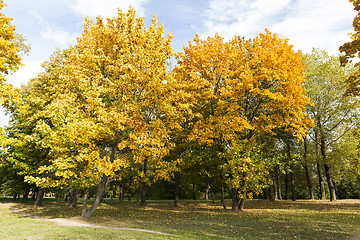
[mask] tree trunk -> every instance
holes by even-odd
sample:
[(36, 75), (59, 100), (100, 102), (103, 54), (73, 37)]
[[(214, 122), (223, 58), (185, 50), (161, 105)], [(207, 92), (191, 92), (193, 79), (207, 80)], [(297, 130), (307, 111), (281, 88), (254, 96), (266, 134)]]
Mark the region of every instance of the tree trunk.
[(140, 206), (146, 206), (146, 199), (147, 189), (148, 187), (146, 183), (144, 182), (141, 183), (140, 194)]
[(68, 191), (65, 195), (64, 201), (67, 202), (69, 197), (69, 193), (70, 194)]
[(210, 188), (209, 179), (208, 177), (207, 180), (205, 190), (205, 200), (209, 200), (209, 192)]
[(13, 194), (12, 202), (15, 202), (17, 198), (18, 194), (16, 193)]
[(70, 194), (67, 207), (70, 209), (76, 208), (77, 205), (78, 195), (80, 191), (80, 190), (73, 187), (72, 187), (70, 191)]
[(241, 198), (239, 206), (240, 211), (243, 211), (244, 210), (245, 198)]
[(222, 205), (225, 210), (228, 209), (226, 207), (224, 193), (224, 184), (222, 181), (221, 186), (221, 201)]
[(327, 181), (329, 189), (330, 197), (330, 201), (335, 201), (337, 200), (336, 195), (335, 187), (334, 186), (330, 171), (330, 167), (326, 164), (324, 164), (324, 167)]
[(210, 188), (210, 192), (212, 201), (212, 203), (215, 203), (215, 200), (214, 193), (212, 188)]
[(124, 183), (120, 182), (119, 187), (119, 200), (124, 200), (124, 195), (123, 184)]
[(137, 202), (139, 202), (141, 198), (141, 187), (142, 183), (140, 182), (137, 189)]
[(335, 181), (333, 181), (334, 186), (335, 190), (335, 194), (337, 197), (338, 193), (338, 187)]
[[(319, 140), (318, 137), (318, 133), (319, 132), (315, 131), (315, 154), (317, 161), (317, 169), (319, 185), (320, 195), (320, 199), (322, 200), (326, 200), (326, 195), (324, 183), (323, 176), (321, 168), (319, 153), (318, 149), (319, 143), (318, 145)], [(318, 122), (320, 121), (318, 118)]]
[(179, 197), (180, 187), (180, 174), (178, 171), (175, 175), (175, 197), (174, 206), (178, 206)]
[[(140, 195), (141, 199), (140, 206), (146, 206), (146, 197), (147, 189), (147, 185), (143, 179), (141, 182), (141, 197)], [(147, 158), (145, 158), (143, 166), (143, 171), (145, 178), (146, 176), (148, 165)]]
[(274, 196), (275, 191), (274, 184), (271, 184), (269, 188), (269, 200), (271, 201), (275, 201), (275, 194)]
[(310, 199), (313, 200), (315, 199), (313, 190), (312, 183), (310, 175), (309, 168), (307, 163), (305, 163), (304, 167), (306, 175), (307, 182), (309, 193)]
[(274, 201), (277, 201), (279, 199), (278, 196), (278, 187), (276, 177), (276, 173), (273, 173), (274, 176), (272, 177), (273, 183), (273, 191)]
[(319, 162), (317, 162), (317, 169), (319, 184), (320, 192), (320, 196), (321, 200), (326, 200), (326, 195), (324, 181), (323, 179), (321, 167)]
[(285, 173), (285, 199), (288, 200), (289, 198), (289, 182), (288, 171), (286, 168)]
[(130, 175), (131, 173), (129, 181), (128, 197), (128, 201), (131, 201), (132, 197), (132, 189), (133, 179), (132, 174), (133, 168), (131, 168), (131, 172)]
[(330, 201), (334, 201), (336, 200), (336, 196), (335, 189), (333, 183), (333, 181), (330, 172), (330, 168), (328, 164), (327, 163), (326, 148), (325, 141), (322, 137), (320, 143), (321, 143), (320, 148), (321, 146), (321, 152), (323, 159), (324, 166), (325, 172), (326, 177), (328, 185), (330, 196)]
[(36, 189), (33, 189), (32, 192), (32, 198), (30, 199), (35, 200), (36, 200), (37, 194)]
[(280, 172), (279, 165), (277, 165), (276, 168), (276, 176), (275, 174), (276, 180), (275, 178), (276, 182), (277, 192), (277, 196), (279, 200), (282, 200), (281, 184), (280, 177)]
[(87, 208), (83, 208), (83, 212), (82, 217), (85, 218), (90, 218), (92, 215), (96, 210), (100, 203), (103, 198), (105, 190), (107, 183), (107, 182), (109, 178), (108, 176), (104, 175), (102, 178), (101, 182), (100, 182), (96, 197), (96, 198), (93, 204), (89, 209)]
[(112, 192), (113, 192), (111, 196), (110, 195), (111, 200), (112, 198), (116, 198), (116, 185), (115, 185)]
[(291, 144), (289, 140), (287, 143), (287, 157), (289, 162), (290, 162), (290, 184), (292, 197), (292, 201), (296, 201), (295, 188), (294, 178), (293, 167), (291, 167), (292, 166), (291, 149)]
[(290, 176), (291, 187), (292, 197), (292, 201), (296, 201), (295, 185), (294, 180), (293, 171), (291, 171)]
[(89, 191), (90, 190), (86, 189), (84, 194), (83, 201), (82, 213), (82, 217), (85, 217), (87, 213), (87, 205), (88, 201)]
[(193, 200), (196, 200), (196, 186), (194, 182), (192, 184)]
[[(96, 198), (92, 206), (88, 209), (87, 207), (87, 203), (88, 193), (84, 194), (86, 195), (86, 201), (85, 200), (84, 198), (84, 203), (82, 211), (82, 217), (85, 218), (90, 218), (92, 215), (96, 210), (103, 198), (105, 191), (106, 186), (109, 178), (109, 176), (105, 175), (103, 175), (97, 192)], [(117, 139), (112, 147), (110, 157), (110, 162), (114, 162), (117, 149), (118, 148), (119, 140)]]
[(238, 196), (238, 189), (234, 188), (232, 190), (232, 211), (234, 212), (238, 212), (239, 207), (240, 203), (240, 200)]
[(24, 191), (22, 202), (25, 203), (29, 202), (28, 201), (29, 193), (30, 193), (30, 189), (26, 189), (25, 193)]
[(42, 206), (43, 196), (44, 198), (44, 192), (45, 192), (44, 188), (39, 188), (38, 194), (37, 195), (36, 200), (34, 204), (36, 206)]
[(313, 190), (312, 183), (311, 179), (308, 165), (307, 160), (307, 155), (308, 151), (307, 144), (307, 138), (305, 137), (303, 137), (304, 147), (304, 166), (307, 182), (309, 193), (310, 199), (313, 200), (315, 199), (314, 196)]

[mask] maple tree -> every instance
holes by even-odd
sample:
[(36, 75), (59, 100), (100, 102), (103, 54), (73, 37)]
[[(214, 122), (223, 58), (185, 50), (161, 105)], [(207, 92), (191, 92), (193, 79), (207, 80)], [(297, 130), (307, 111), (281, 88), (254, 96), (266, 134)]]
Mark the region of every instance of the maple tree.
[[(218, 153), (225, 153), (228, 149), (229, 143), (240, 145), (251, 139), (258, 134), (269, 132), (275, 134), (277, 129), (282, 128), (286, 131), (298, 137), (305, 134), (309, 121), (305, 112), (305, 107), (310, 101), (304, 94), (304, 90), (301, 85), (305, 80), (303, 73), (304, 67), (299, 53), (295, 53), (287, 40), (282, 39), (267, 30), (249, 42), (237, 37), (228, 42), (224, 42), (218, 35), (202, 40), (197, 35), (188, 47), (184, 47), (184, 52), (177, 55), (178, 63), (174, 70), (175, 76), (182, 91), (188, 93), (187, 101), (191, 103), (191, 114), (195, 120), (192, 126), (192, 131), (188, 139), (202, 144), (215, 147)], [(237, 211), (239, 203), (238, 196), (244, 197), (241, 193), (246, 192), (246, 183), (241, 188), (236, 184), (232, 186), (234, 194), (233, 211)], [(223, 164), (229, 164), (229, 159), (224, 159)], [(248, 192), (248, 197), (252, 193)]]
[(106, 24), (100, 16), (95, 21), (85, 18), (84, 30), (76, 45), (70, 49), (67, 57), (64, 62), (64, 69), (60, 76), (61, 83), (56, 85), (57, 96), (46, 108), (52, 119), (51, 125), (55, 126), (56, 131), (45, 121), (38, 123), (37, 130), (47, 137), (52, 146), (52, 157), (50, 166), (44, 166), (39, 170), (51, 173), (58, 178), (47, 177), (31, 179), (41, 185), (56, 186), (75, 181), (82, 189), (100, 182), (96, 200), (89, 210), (87, 206), (87, 194), (85, 198), (83, 208), (83, 217), (90, 217), (101, 201), (108, 180), (121, 168), (128, 166), (130, 158), (143, 167), (140, 177), (144, 185), (152, 184), (147, 176), (151, 166), (154, 180), (167, 177), (165, 169), (169, 165), (161, 160), (168, 152), (172, 146), (168, 140), (169, 132), (177, 128), (176, 121), (178, 115), (175, 108), (171, 103), (172, 97), (172, 80), (167, 71), (167, 60), (172, 56), (171, 35), (164, 38), (164, 27), (158, 24), (155, 16), (152, 21), (149, 28), (144, 28), (143, 19), (135, 17), (135, 10), (131, 8), (126, 14), (119, 10), (116, 17), (108, 19)]

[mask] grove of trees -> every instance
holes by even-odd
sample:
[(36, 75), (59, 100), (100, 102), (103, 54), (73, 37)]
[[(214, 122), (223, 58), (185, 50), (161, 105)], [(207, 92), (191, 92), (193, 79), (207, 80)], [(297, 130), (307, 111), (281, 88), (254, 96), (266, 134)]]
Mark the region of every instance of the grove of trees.
[[(69, 208), (75, 208), (79, 197), (83, 198), (82, 217), (90, 218), (105, 196), (133, 199), (135, 192), (141, 205), (146, 205), (146, 198), (173, 198), (176, 206), (181, 198), (218, 198), (226, 210), (225, 198), (232, 198), (231, 210), (235, 212), (244, 208), (245, 199), (259, 197), (271, 200), (306, 198), (315, 199), (360, 198), (359, 153), (360, 135), (358, 123), (359, 112), (358, 89), (358, 64), (341, 66), (355, 51), (359, 51), (357, 17), (354, 22), (356, 32), (353, 36), (354, 41), (340, 48), (347, 54), (339, 58), (317, 49), (308, 54), (296, 52), (288, 41), (267, 30), (248, 40), (237, 36), (228, 41), (217, 35), (202, 40), (198, 35), (180, 53), (174, 53), (171, 44), (172, 34), (164, 35), (164, 25), (159, 25), (155, 16), (149, 27), (144, 26), (143, 18), (137, 17), (134, 8), (125, 13), (119, 10), (116, 17), (105, 20), (99, 17), (95, 20), (85, 19), (84, 30), (74, 46), (56, 51), (43, 65), (44, 71), (18, 90), (5, 83), (5, 75), (21, 66), (21, 54), (28, 50), (23, 37), (14, 33), (15, 27), (11, 25), (11, 18), (1, 15), (2, 33), (0, 64), (0, 101), (11, 117), (10, 125), (0, 134), (0, 192), (12, 195), (15, 199), (21, 194), (26, 202), (29, 196), (36, 198), (35, 205), (40, 205), (46, 193), (67, 198)], [(174, 68), (170, 68), (172, 56), (177, 60)], [(95, 199), (89, 207), (89, 198)], [(358, 1), (353, 1), (359, 11)], [(0, 1), (1, 8), (5, 5)]]

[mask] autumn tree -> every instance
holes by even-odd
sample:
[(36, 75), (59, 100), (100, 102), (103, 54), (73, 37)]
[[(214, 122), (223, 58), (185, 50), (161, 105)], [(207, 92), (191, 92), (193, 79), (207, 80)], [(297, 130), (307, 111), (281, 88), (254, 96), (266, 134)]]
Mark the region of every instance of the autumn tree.
[[(25, 39), (22, 35), (15, 33), (15, 27), (12, 23), (12, 18), (7, 16), (0, 12), (0, 26), (1, 30), (0, 37), (1, 37), (0, 46), (0, 104), (8, 108), (11, 106), (11, 99), (18, 99), (18, 89), (14, 89), (12, 85), (6, 83), (6, 75), (15, 72), (22, 65), (21, 60), (21, 54), (29, 51), (29, 46), (25, 44)], [(23, 180), (23, 177), (17, 176), (12, 164), (8, 162), (1, 162), (1, 170), (6, 169), (7, 176), (13, 176), (15, 179), (8, 179), (2, 184), (7, 184), (12, 189), (16, 189), (18, 194), (19, 186), (14, 183), (19, 183), (19, 179)], [(0, 154), (4, 160), (8, 154), (7, 149), (9, 142), (8, 136), (4, 132), (3, 128), (0, 127)], [(24, 197), (28, 192), (29, 188), (28, 184), (20, 183), (20, 189), (24, 190)], [(7, 5), (1, 0), (0, 1), (0, 11)]]
[[(24, 178), (24, 176), (40, 177), (48, 172), (38, 173), (38, 168), (44, 165), (49, 165), (50, 153), (53, 149), (50, 139), (40, 131), (41, 127), (44, 123), (52, 127), (55, 119), (55, 114), (47, 112), (47, 107), (55, 99), (58, 94), (56, 88), (60, 81), (59, 76), (64, 70), (63, 65), (66, 54), (66, 50), (62, 51), (59, 50), (54, 53), (49, 60), (43, 64), (44, 72), (39, 74), (36, 78), (31, 79), (27, 85), (23, 85), (20, 90), (20, 95), (21, 101), (17, 101), (9, 102), (8, 109), (11, 119), (10, 126), (6, 128), (7, 134), (7, 146), (8, 152), (5, 154), (7, 162), (12, 164), (16, 172)], [(40, 188), (37, 196), (36, 205), (41, 205), (44, 188)]]
[[(101, 201), (108, 181), (120, 168), (129, 166), (129, 158), (142, 166), (140, 178), (144, 186), (152, 183), (147, 177), (151, 166), (154, 180), (167, 177), (166, 169), (169, 165), (161, 160), (168, 152), (171, 147), (168, 140), (169, 132), (177, 128), (176, 119), (178, 115), (175, 108), (171, 103), (173, 94), (171, 89), (173, 82), (167, 72), (167, 61), (172, 56), (171, 35), (164, 37), (164, 27), (157, 24), (155, 16), (149, 28), (144, 27), (143, 18), (135, 18), (135, 10), (131, 8), (126, 14), (119, 10), (117, 16), (105, 21), (99, 16), (95, 22), (90, 19), (86, 18), (82, 35), (78, 40), (76, 46), (71, 48), (68, 56), (64, 63), (65, 70), (60, 77), (62, 83), (57, 86), (59, 94), (55, 100), (47, 107), (48, 112), (53, 114), (54, 118), (52, 124), (56, 126), (57, 131), (52, 131), (52, 127), (45, 120), (38, 127), (39, 131), (48, 135), (54, 147), (51, 164), (40, 169), (54, 174), (59, 179), (44, 178), (38, 180), (40, 184), (58, 185), (67, 182), (75, 181), (83, 188), (96, 184), (100, 184), (95, 202), (90, 208), (87, 207), (87, 194), (85, 194), (82, 217), (90, 217)], [(66, 157), (65, 152), (69, 153)]]
[[(309, 100), (303, 93), (302, 83), (305, 79), (303, 75), (303, 68), (300, 55), (293, 51), (287, 40), (281, 39), (267, 30), (249, 42), (237, 37), (226, 43), (218, 35), (202, 40), (197, 35), (188, 47), (184, 47), (184, 53), (179, 53), (177, 57), (178, 63), (174, 70), (180, 89), (188, 94), (188, 100), (191, 104), (191, 113), (195, 121), (192, 125), (192, 130), (188, 140), (195, 141), (201, 144), (213, 147), (217, 154), (229, 151), (229, 146), (243, 145), (252, 140), (256, 135), (267, 132), (274, 133), (275, 129), (282, 128), (293, 135), (300, 136), (306, 132), (307, 117), (304, 111)], [(246, 183), (240, 186), (238, 177), (231, 173), (226, 173), (235, 181), (230, 181), (233, 194), (233, 211), (237, 211), (240, 203), (239, 197), (251, 196), (251, 192), (246, 191)], [(246, 168), (240, 167), (249, 155), (245, 154), (245, 159), (237, 158), (239, 169), (243, 169), (246, 177)], [(221, 164), (226, 165), (230, 164), (230, 159), (224, 158)], [(246, 149), (244, 146), (239, 149)]]

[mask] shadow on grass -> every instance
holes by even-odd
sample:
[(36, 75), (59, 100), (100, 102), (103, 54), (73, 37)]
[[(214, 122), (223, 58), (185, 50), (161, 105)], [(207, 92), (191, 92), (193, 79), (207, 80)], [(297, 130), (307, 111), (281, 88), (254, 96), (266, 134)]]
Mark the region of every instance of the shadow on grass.
[[(252, 200), (246, 201), (245, 212), (234, 213), (229, 210), (224, 210), (219, 202), (185, 200), (180, 202), (178, 207), (173, 207), (173, 201), (149, 201), (146, 207), (140, 207), (137, 201), (120, 201), (116, 199), (105, 199), (89, 222), (114, 227), (130, 227), (161, 231), (192, 239), (316, 239), (344, 239), (360, 229), (360, 200), (342, 200), (332, 203), (328, 201), (316, 201), (300, 200), (295, 202), (289, 201), (281, 201), (271, 202), (263, 200)], [(11, 203), (11, 205), (27, 213), (47, 218), (67, 218), (81, 216), (81, 206), (71, 210), (67, 209), (66, 202), (52, 199), (44, 199), (44, 205), (40, 207), (33, 207), (33, 201), (26, 204), (18, 203)], [(0, 198), (0, 202), (10, 203), (11, 199)], [(227, 204), (230, 208), (231, 203), (228, 199)]]

